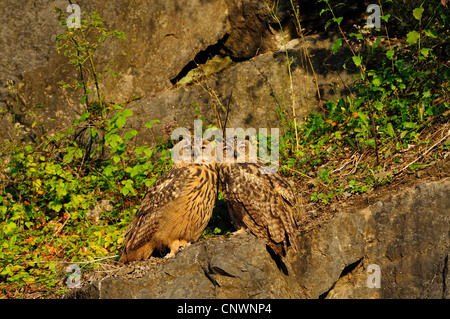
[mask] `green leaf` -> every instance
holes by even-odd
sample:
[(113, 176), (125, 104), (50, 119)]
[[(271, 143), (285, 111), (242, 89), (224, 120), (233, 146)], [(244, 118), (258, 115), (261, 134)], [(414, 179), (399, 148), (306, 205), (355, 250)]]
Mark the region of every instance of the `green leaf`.
[(17, 227), (17, 226), (14, 222), (10, 222), (4, 226), (3, 227), (2, 229), (4, 234), (7, 235), (13, 232)]
[(404, 122), (403, 125), (404, 128), (407, 129), (413, 129), (417, 127), (417, 123), (413, 122)]
[(122, 112), (122, 116), (127, 117), (129, 117), (133, 115), (133, 111), (129, 109), (124, 109)]
[(381, 75), (377, 75), (373, 77), (372, 83), (376, 86), (380, 86), (382, 84), (383, 80), (382, 76)]
[(129, 130), (131, 131), (127, 131), (124, 135), (125, 142), (126, 141), (127, 141), (134, 136), (138, 135), (138, 132), (135, 130)]
[(438, 33), (436, 31), (432, 30), (425, 30), (424, 33), (428, 36), (433, 38), (437, 38), (438, 37)]
[(420, 37), (420, 34), (416, 31), (412, 31), (407, 34), (407, 43), (411, 45), (416, 44), (418, 41)]
[(51, 201), (48, 206), (49, 208), (55, 210), (53, 211), (59, 212), (61, 210), (62, 206), (62, 204), (57, 201)]
[(113, 168), (113, 166), (111, 165), (109, 165), (105, 167), (103, 171), (103, 174), (108, 177), (108, 176), (112, 176)]
[(97, 132), (98, 132), (97, 128), (93, 127), (91, 127), (91, 132), (90, 130), (91, 134), (91, 137), (94, 138), (97, 136)]
[(118, 163), (120, 160), (120, 156), (116, 155), (112, 156), (113, 161), (116, 163)]
[(152, 124), (160, 122), (160, 120), (151, 120), (145, 123), (145, 125), (146, 128), (151, 128), (152, 126)]
[(396, 52), (392, 49), (388, 50), (386, 53), (386, 57), (390, 60), (392, 60), (393, 57), (395, 53)]
[(330, 11), (330, 9), (328, 8), (324, 8), (326, 9), (323, 9), (320, 11), (319, 16), (320, 16), (324, 13), (328, 11)]
[(362, 61), (361, 57), (359, 56), (353, 56), (352, 59), (356, 66), (357, 66), (361, 65)]
[(116, 125), (119, 129), (123, 128), (123, 127), (126, 123), (126, 118), (125, 116), (122, 116), (118, 117), (116, 121)]
[(395, 133), (392, 125), (389, 121), (389, 123), (387, 123), (387, 132), (390, 137), (395, 137)]
[(368, 125), (368, 119), (366, 115), (362, 112), (358, 112), (358, 114), (359, 118), (363, 121), (364, 125)]
[(382, 111), (383, 109), (383, 103), (381, 101), (377, 101), (373, 103), (373, 105), (377, 110)]
[(332, 47), (333, 53), (334, 54), (336, 54), (338, 49), (338, 48), (342, 46), (342, 38), (337, 38)]
[(433, 49), (429, 48), (423, 48), (421, 49), (421, 53), (424, 57), (428, 57), (429, 56), (429, 52)]
[(73, 158), (73, 153), (69, 153), (65, 155), (64, 154), (63, 161), (67, 163), (71, 163)]
[(339, 17), (337, 18), (333, 18), (333, 21), (337, 23), (339, 26), (340, 24), (343, 19), (343, 17)]
[(10, 264), (8, 264), (2, 271), (0, 274), (0, 275), (5, 276), (12, 276), (15, 274), (12, 271), (10, 266), (14, 266)]
[(389, 14), (385, 14), (387, 15), (380, 16), (380, 17), (383, 21), (388, 22), (389, 19), (391, 15)]
[(422, 7), (418, 7), (420, 8), (415, 8), (413, 11), (413, 15), (416, 19), (420, 21), (422, 17), (422, 12), (423, 14), (424, 8)]
[(145, 150), (144, 148), (144, 153), (149, 157), (151, 157), (153, 152), (152, 151), (150, 148), (146, 148)]
[(365, 141), (365, 145), (370, 146), (374, 148), (375, 148), (375, 141), (374, 139), (370, 139)]
[(361, 33), (355, 34), (357, 33), (349, 33), (349, 36), (353, 37), (353, 36), (360, 40), (363, 40), (364, 39), (362, 34)]

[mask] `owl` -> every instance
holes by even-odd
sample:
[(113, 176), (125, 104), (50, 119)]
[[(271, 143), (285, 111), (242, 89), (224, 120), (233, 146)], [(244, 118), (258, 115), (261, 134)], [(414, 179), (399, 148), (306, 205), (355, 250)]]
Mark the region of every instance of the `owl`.
[[(214, 163), (215, 150), (212, 143), (206, 140), (202, 142), (201, 149), (194, 149), (192, 140), (184, 139), (177, 146), (179, 158), (170, 169), (153, 183), (148, 190), (124, 236), (122, 252), (119, 262), (126, 262), (149, 259), (155, 249), (170, 248), (170, 253), (165, 257), (172, 257), (180, 247), (198, 239), (207, 225), (212, 213), (216, 198), (218, 186), (218, 175)], [(201, 156), (201, 161), (196, 163), (197, 156)], [(188, 157), (191, 161), (187, 162)]]
[[(254, 150), (248, 140), (239, 141), (234, 140), (224, 145), (224, 157), (222, 163), (218, 163), (219, 177), (222, 183), (224, 195), (229, 211), (232, 222), (238, 231), (242, 231), (248, 228), (254, 235), (265, 240), (268, 246), (277, 254), (284, 257), (287, 251), (288, 244), (298, 253), (298, 248), (295, 234), (297, 227), (293, 215), (293, 211), (296, 201), (293, 191), (287, 181), (279, 173), (262, 174), (263, 163), (258, 160), (249, 163), (250, 153)], [(242, 164), (237, 161), (241, 154), (246, 159)], [(229, 152), (233, 152), (231, 157), (235, 160), (230, 163), (226, 158), (230, 158)], [(237, 143), (236, 149), (229, 143)]]

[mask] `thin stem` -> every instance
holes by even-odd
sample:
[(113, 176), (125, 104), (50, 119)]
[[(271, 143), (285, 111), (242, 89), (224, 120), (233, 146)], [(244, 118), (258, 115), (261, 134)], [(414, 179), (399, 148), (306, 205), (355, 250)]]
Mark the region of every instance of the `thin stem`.
[(297, 32), (300, 37), (301, 37), (304, 48), (304, 51), (307, 59), (310, 65), (314, 78), (314, 82), (316, 86), (317, 94), (318, 92), (319, 105), (324, 112), (325, 114), (325, 110), (323, 105), (319, 87), (318, 85), (318, 81), (317, 76), (314, 69), (309, 53), (303, 32), (303, 30), (300, 23), (299, 13), (299, 9), (296, 10), (292, 1), (293, 0), (290, 0), (291, 5), (293, 9), (295, 18), (298, 26), (297, 28)]
[(281, 22), (277, 17), (275, 12), (269, 8), (269, 13), (270, 13), (272, 17), (279, 25), (281, 32), (282, 37), (284, 44), (284, 46), (286, 57), (288, 69), (288, 73), (290, 85), (291, 92), (292, 108), (294, 123), (294, 127), (296, 142), (296, 151), (300, 150), (299, 149), (299, 139), (298, 134), (297, 121), (295, 107), (295, 93), (293, 84), (293, 80), (291, 68), (292, 61), (291, 60), (288, 53), (286, 40), (282, 26)]

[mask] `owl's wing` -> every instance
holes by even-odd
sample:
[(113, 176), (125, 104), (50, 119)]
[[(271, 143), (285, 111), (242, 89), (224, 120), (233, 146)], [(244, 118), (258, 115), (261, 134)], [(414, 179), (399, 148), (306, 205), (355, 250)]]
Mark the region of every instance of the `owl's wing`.
[(235, 201), (241, 204), (242, 209), (245, 209), (254, 223), (243, 220), (249, 229), (254, 232), (259, 232), (258, 226), (266, 228), (271, 239), (278, 243), (282, 242), (285, 238), (284, 228), (279, 214), (280, 204), (277, 194), (273, 193), (273, 189), (268, 182), (266, 174), (261, 174), (258, 165), (245, 163), (244, 164), (232, 165), (234, 170), (232, 174), (233, 178), (230, 178), (233, 196)]
[(296, 241), (296, 236), (297, 224), (294, 217), (293, 212), (296, 206), (296, 198), (292, 189), (288, 182), (279, 174), (275, 172), (275, 174), (268, 175), (268, 179), (273, 186), (276, 193), (281, 197), (278, 208), (279, 214), (285, 228), (286, 232), (289, 237), (292, 248), (297, 252), (299, 251)]
[(274, 188), (278, 194), (280, 194), (287, 203), (292, 206), (295, 206), (296, 202), (296, 199), (293, 191), (291, 187), (287, 181), (286, 181), (280, 174), (276, 173), (268, 176), (271, 182), (274, 186)]
[(189, 171), (187, 167), (173, 165), (170, 170), (161, 176), (150, 186), (141, 203), (130, 226), (126, 230), (123, 241), (123, 247), (124, 253), (134, 250), (142, 246), (150, 240), (158, 228), (159, 221), (164, 211), (164, 206), (175, 201), (179, 197), (184, 195), (179, 182), (188, 179)]
[(187, 165), (183, 164), (173, 166), (168, 172), (158, 178), (149, 188), (130, 225), (125, 234), (123, 242), (123, 252), (121, 260), (125, 261), (129, 260), (146, 259), (154, 249), (162, 245), (168, 245), (175, 240), (197, 240), (206, 225), (212, 212), (217, 192), (217, 175), (210, 165), (195, 164)]
[(232, 207), (233, 213), (239, 216), (247, 227), (257, 236), (265, 239), (268, 244), (278, 252), (282, 251), (281, 244), (286, 250), (287, 244), (287, 236), (294, 250), (298, 251), (295, 239), (295, 232), (296, 226), (292, 211), (292, 207), (295, 203), (295, 197), (289, 184), (279, 174), (262, 174), (258, 164), (245, 163), (236, 165), (229, 165), (225, 171), (226, 196)]

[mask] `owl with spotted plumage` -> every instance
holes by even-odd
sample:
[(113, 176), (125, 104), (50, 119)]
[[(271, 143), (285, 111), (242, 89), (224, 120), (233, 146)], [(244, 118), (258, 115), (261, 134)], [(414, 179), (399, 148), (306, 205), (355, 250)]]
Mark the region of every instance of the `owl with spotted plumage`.
[(185, 139), (176, 145), (176, 152), (179, 156), (170, 169), (156, 180), (149, 188), (124, 236), (122, 247), (122, 254), (119, 261), (126, 262), (149, 259), (155, 249), (161, 250), (168, 247), (171, 251), (166, 257), (173, 256), (180, 247), (198, 239), (207, 225), (212, 213), (216, 198), (218, 185), (218, 174), (215, 167), (215, 148), (211, 142), (203, 140), (200, 147), (194, 148), (193, 140)]
[[(297, 227), (293, 214), (296, 204), (296, 198), (288, 182), (279, 173), (264, 171), (267, 167), (259, 160), (255, 158), (256, 150), (248, 140), (230, 139), (225, 143), (223, 158), (217, 165), (220, 179), (232, 222), (234, 226), (240, 232), (247, 228), (256, 236), (265, 240), (267, 245), (279, 256), (286, 256), (288, 244), (298, 253), (296, 234)], [(230, 162), (230, 158), (235, 160)]]

